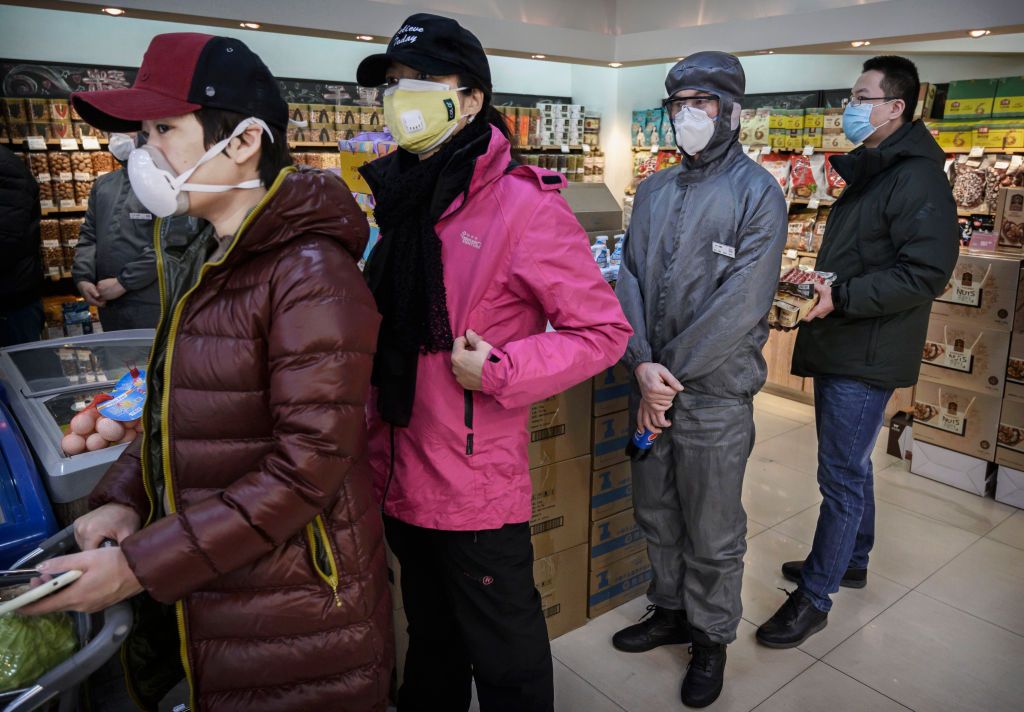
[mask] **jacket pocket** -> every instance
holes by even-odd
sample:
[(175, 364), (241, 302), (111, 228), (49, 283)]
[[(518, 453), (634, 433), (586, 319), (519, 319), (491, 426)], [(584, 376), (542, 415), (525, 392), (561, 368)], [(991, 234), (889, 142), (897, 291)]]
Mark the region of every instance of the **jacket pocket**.
[(342, 605), (338, 590), (340, 578), (336, 561), (330, 543), (328, 532), (322, 515), (318, 515), (306, 527), (306, 533), (312, 565), (315, 572), (331, 589), (337, 608)]

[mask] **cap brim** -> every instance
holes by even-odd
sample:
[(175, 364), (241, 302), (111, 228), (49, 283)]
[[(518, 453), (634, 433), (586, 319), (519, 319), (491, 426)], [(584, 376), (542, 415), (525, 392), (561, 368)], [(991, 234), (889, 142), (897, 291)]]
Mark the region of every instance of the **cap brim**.
[(360, 64), (357, 70), (357, 82), (360, 86), (369, 87), (377, 87), (385, 83), (388, 68), (394, 63), (400, 63), (430, 75), (441, 76), (470, 72), (467, 68), (453, 64), (422, 54), (411, 49), (401, 49), (385, 54), (372, 55), (364, 59)]
[(359, 65), (357, 69), (357, 82), (360, 86), (369, 87), (376, 87), (384, 84), (386, 77), (386, 71), (392, 62), (392, 58), (386, 54), (376, 54), (365, 58)]
[(146, 89), (130, 88), (104, 91), (73, 93), (71, 99), (75, 108), (85, 121), (91, 125), (104, 131), (136, 131), (140, 129), (142, 121), (189, 114), (203, 108), (199, 105), (166, 96)]

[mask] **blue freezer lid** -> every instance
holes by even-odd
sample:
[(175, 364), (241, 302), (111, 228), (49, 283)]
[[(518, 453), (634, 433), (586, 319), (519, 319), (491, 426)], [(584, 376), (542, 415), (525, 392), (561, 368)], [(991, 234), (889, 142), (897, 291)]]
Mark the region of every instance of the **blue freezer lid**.
[(6, 568), (13, 562), (32, 549), (40, 542), (57, 531), (56, 522), (35, 464), (19, 429), (7, 405), (0, 400), (0, 568)]

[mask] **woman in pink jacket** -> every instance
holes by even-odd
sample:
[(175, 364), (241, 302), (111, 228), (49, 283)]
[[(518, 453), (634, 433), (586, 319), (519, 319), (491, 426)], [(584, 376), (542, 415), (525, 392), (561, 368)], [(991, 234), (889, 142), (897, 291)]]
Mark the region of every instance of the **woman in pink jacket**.
[(468, 710), (474, 678), (482, 710), (548, 711), (553, 708), (552, 668), (546, 628), (532, 574), (531, 499), (526, 421), (529, 405), (566, 389), (617, 362), (632, 331), (592, 258), (586, 236), (559, 192), (565, 180), (557, 174), (513, 163), (503, 118), (490, 106), (491, 86), (488, 61), (477, 38), (450, 19), (420, 13), (409, 18), (392, 39), (386, 53), (364, 59), (357, 74), (361, 86), (384, 86), (385, 119), (401, 150), (364, 167), (363, 173), (374, 192), (382, 237), (365, 270), (383, 318), (373, 373), (374, 392), (369, 409), (370, 455), (390, 546), (399, 560), (410, 637), (399, 710)]

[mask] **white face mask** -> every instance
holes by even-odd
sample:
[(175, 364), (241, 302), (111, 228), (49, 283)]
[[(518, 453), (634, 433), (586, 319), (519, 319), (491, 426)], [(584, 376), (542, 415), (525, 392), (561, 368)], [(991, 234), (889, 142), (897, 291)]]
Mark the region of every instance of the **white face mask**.
[(707, 113), (699, 109), (689, 107), (685, 107), (673, 117), (673, 123), (677, 145), (688, 155), (696, 155), (705, 149), (711, 141), (715, 131), (715, 121), (709, 117)]
[(109, 135), (108, 150), (119, 162), (124, 163), (128, 160), (131, 152), (136, 148), (135, 141), (131, 136), (120, 133), (113, 133)]
[(240, 122), (231, 135), (213, 146), (190, 168), (180, 174), (176, 173), (160, 150), (150, 145), (132, 150), (128, 158), (128, 175), (133, 190), (140, 201), (150, 212), (161, 218), (186, 214), (189, 208), (188, 192), (224, 193), (234, 189), (255, 189), (263, 185), (258, 178), (232, 185), (187, 184), (188, 180), (200, 166), (216, 157), (228, 146), (231, 140), (240, 135), (250, 126), (257, 125), (273, 140), (269, 127), (260, 119), (251, 117)]

